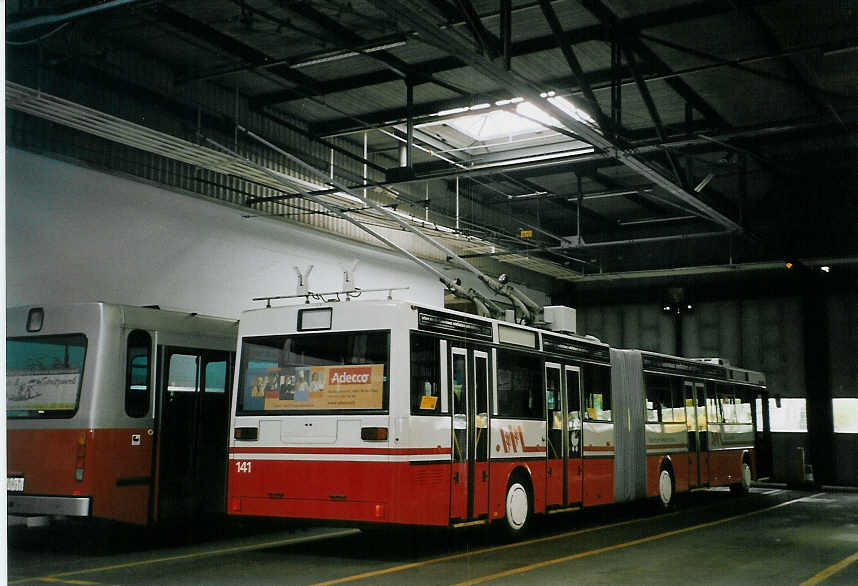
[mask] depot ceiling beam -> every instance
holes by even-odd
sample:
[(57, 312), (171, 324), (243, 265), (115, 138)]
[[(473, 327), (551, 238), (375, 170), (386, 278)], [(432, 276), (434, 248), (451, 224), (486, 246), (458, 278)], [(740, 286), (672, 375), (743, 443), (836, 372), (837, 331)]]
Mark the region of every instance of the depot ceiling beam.
[(461, 255), (461, 258), (497, 257), (520, 254), (540, 252), (576, 250), (623, 246), (629, 246), (654, 243), (658, 242), (685, 241), (704, 238), (725, 237), (730, 235), (730, 231), (711, 231), (709, 232), (681, 234), (663, 236), (636, 238), (620, 240), (568, 244), (524, 250), (509, 250), (497, 252), (467, 254)]
[[(359, 114), (360, 119), (368, 126), (359, 125), (352, 118), (339, 118), (312, 125), (312, 131), (323, 136), (330, 136), (360, 131), (369, 128), (385, 126), (402, 122), (406, 119), (405, 109), (400, 107)], [(492, 103), (496, 101), (513, 97), (508, 89), (473, 96), (469, 100), (460, 97), (423, 103), (415, 105), (415, 117), (424, 118), (443, 111), (485, 102)], [(608, 68), (585, 73), (583, 78), (595, 89), (602, 89), (609, 86), (613, 75), (612, 70)], [(572, 76), (543, 80), (542, 85), (548, 88), (575, 88), (570, 93), (575, 94), (578, 90), (578, 81)], [(649, 74), (653, 73), (647, 66), (642, 64), (642, 68)], [(251, 99), (251, 104), (256, 104), (255, 100)], [(630, 80), (626, 83), (635, 83)]]
[[(599, 230), (615, 230), (617, 226), (616, 222), (599, 213), (587, 208), (576, 206), (568, 206), (569, 201), (568, 197), (556, 197), (548, 192), (546, 198), (566, 210), (575, 213), (576, 221), (580, 218), (586, 218), (589, 222), (597, 225)], [(547, 191), (545, 188), (538, 184), (526, 179), (520, 179), (516, 181), (528, 189), (535, 191)], [(527, 201), (522, 198), (512, 198), (505, 201), (495, 202), (489, 202), (485, 204), (490, 206), (496, 204), (506, 204), (512, 206), (520, 202)], [(514, 216), (519, 218), (519, 213)]]
[(414, 4), (401, 0), (371, 0), (372, 4), (393, 18), (415, 29), (424, 41), (438, 48), (458, 55), (469, 63), (474, 70), (535, 104), (539, 104), (548, 113), (568, 129), (599, 150), (611, 153), (611, 156), (670, 194), (729, 230), (741, 231), (741, 226), (731, 219), (702, 201), (694, 194), (685, 190), (648, 165), (633, 151), (623, 149), (609, 140), (594, 128), (578, 120), (540, 97), (541, 87), (515, 72), (504, 70), (501, 64), (495, 63), (474, 51), (472, 47), (455, 36), (439, 29), (437, 23), (423, 10), (418, 9)]
[(499, 54), (498, 49), (500, 43), (498, 39), (484, 27), (480, 18), (470, 0), (455, 0), (461, 12), (467, 27), (482, 50), (483, 54), (492, 59), (496, 58)]
[[(636, 83), (639, 92), (644, 101), (646, 107), (653, 123), (660, 142), (665, 142), (665, 135), (662, 121), (657, 108), (649, 90), (638, 69), (634, 54), (627, 45), (623, 45), (622, 49), (626, 56), (628, 68), (632, 73)], [(678, 164), (671, 151), (666, 149), (664, 154), (670, 166), (675, 178), (683, 188), (688, 189), (685, 174), (680, 172)]]
[(619, 193), (623, 193), (625, 197), (645, 209), (663, 215), (671, 212), (660, 202), (649, 199), (642, 195), (643, 190), (629, 189), (630, 188), (614, 178), (602, 173), (597, 169), (586, 169), (579, 172), (579, 176), (584, 176), (601, 185), (608, 190), (613, 190)]
[[(157, 5), (157, 14), (160, 19), (182, 33), (195, 37), (214, 48), (244, 61), (254, 67), (269, 65), (274, 61), (270, 56), (259, 50), (199, 20), (193, 18), (163, 3)], [(269, 72), (294, 85), (299, 89), (287, 89), (283, 91), (295, 97), (304, 95), (308, 92), (313, 92), (315, 81), (308, 76), (285, 65), (275, 65), (267, 68)]]
[[(503, 160), (494, 160), (487, 164), (474, 164), (466, 170), (450, 167), (440, 168), (436, 165), (415, 164), (415, 177), (401, 181), (401, 183), (451, 178), (457, 176), (464, 178), (489, 176), (505, 174), (513, 178), (545, 176), (575, 172), (581, 168), (615, 166), (619, 164), (610, 153), (601, 152), (582, 154), (578, 150), (565, 153), (548, 153), (542, 157), (513, 158), (504, 164)], [(666, 128), (669, 134), (667, 142), (659, 144), (657, 140), (643, 140), (633, 143), (636, 154), (644, 157), (662, 152), (664, 148), (679, 150), (695, 149), (707, 152), (728, 147), (713, 141), (748, 140), (763, 140), (783, 142), (793, 137), (803, 138), (822, 135), (848, 136), (841, 128), (827, 123), (816, 122), (792, 122), (774, 126), (768, 125), (749, 127), (705, 135), (698, 133), (689, 137), (681, 126), (670, 126)], [(858, 125), (853, 124), (850, 128), (853, 133), (858, 129)]]
[[(581, 0), (581, 4), (591, 12), (602, 24), (610, 29), (619, 30), (623, 44), (628, 46), (644, 59), (657, 67), (663, 73), (668, 74), (672, 72), (669, 66), (660, 59), (656, 53), (643, 43), (637, 35), (637, 31), (631, 31), (624, 24), (601, 0)], [(711, 123), (718, 127), (730, 127), (729, 123), (707, 102), (681, 78), (672, 77), (665, 80), (668, 85), (680, 96), (689, 103)]]
[(559, 20), (549, 0), (540, 0), (541, 9), (556, 39), (558, 45), (571, 70), (579, 88), (582, 92), (589, 106), (589, 110), (601, 130), (606, 134), (611, 134), (611, 123), (602, 111), (593, 91), (584, 75), (583, 70), (570, 43), (567, 41), (565, 33)]
[[(319, 33), (319, 38), (325, 42), (341, 48), (357, 52), (367, 41), (347, 27), (313, 7), (311, 4), (305, 3), (296, 6), (285, 3), (280, 6), (295, 17), (308, 20), (314, 24)], [(466, 92), (451, 84), (435, 78), (420, 68), (416, 68), (384, 50), (364, 54), (379, 62), (400, 79), (405, 80), (410, 86), (419, 81), (423, 83), (433, 83), (451, 91), (464, 95)]]
[[(844, 121), (828, 99), (818, 93), (794, 63), (788, 55), (783, 59), (788, 75), (796, 81), (803, 95), (817, 107), (820, 111), (831, 115), (841, 126), (845, 127)], [(783, 47), (769, 26), (753, 7), (747, 7), (740, 4), (738, 8), (739, 13), (744, 15), (753, 23), (769, 50), (775, 53), (783, 53)]]
[[(681, 23), (714, 15), (730, 12), (732, 8), (726, 4), (722, 5), (705, 1), (692, 3), (684, 6), (656, 11), (643, 15), (618, 20), (615, 27), (626, 35), (633, 35), (643, 30)], [(381, 84), (398, 80), (399, 76), (388, 70), (381, 70), (376, 72), (340, 78), (316, 84), (320, 95)], [(551, 34), (512, 43), (509, 52), (511, 58), (552, 50), (558, 47), (555, 34)], [(603, 24), (595, 24), (564, 31), (564, 36), (570, 45), (600, 40), (610, 41), (609, 33)], [(432, 75), (464, 67), (462, 60), (452, 57), (414, 64), (425, 74)], [(253, 107), (258, 108), (303, 98), (303, 96), (290, 92), (280, 90), (257, 95), (252, 100)], [(750, 0), (751, 5), (768, 3), (764, 0)], [(511, 9), (513, 14), (524, 8), (516, 7)], [(214, 72), (208, 72), (208, 77), (212, 76)], [(412, 35), (408, 33), (407, 38), (411, 39)], [(664, 72), (665, 66), (659, 71)], [(235, 73), (234, 69), (229, 73)]]

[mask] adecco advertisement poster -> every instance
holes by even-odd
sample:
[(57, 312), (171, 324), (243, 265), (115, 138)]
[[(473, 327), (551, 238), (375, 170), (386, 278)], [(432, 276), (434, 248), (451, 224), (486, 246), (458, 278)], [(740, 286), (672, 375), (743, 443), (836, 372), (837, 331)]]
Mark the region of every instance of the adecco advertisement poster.
[(367, 365), (345, 365), (277, 368), (248, 371), (244, 408), (250, 410), (280, 411), (297, 410), (326, 410), (381, 409), (383, 405), (384, 364)]

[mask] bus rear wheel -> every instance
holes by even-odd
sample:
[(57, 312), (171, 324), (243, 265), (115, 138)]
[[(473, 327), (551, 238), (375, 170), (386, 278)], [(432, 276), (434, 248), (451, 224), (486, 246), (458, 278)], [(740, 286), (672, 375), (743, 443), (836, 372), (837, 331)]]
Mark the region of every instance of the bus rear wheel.
[(660, 471), (658, 479), (658, 501), (660, 508), (666, 510), (670, 508), (673, 503), (675, 488), (673, 476), (669, 468), (663, 467)]
[(750, 490), (752, 475), (751, 469), (749, 464), (747, 461), (743, 461), (741, 468), (741, 479), (739, 483), (731, 484), (730, 489), (732, 494), (739, 496), (747, 494)]
[(527, 529), (532, 515), (531, 504), (532, 500), (527, 486), (521, 480), (513, 479), (510, 483), (507, 489), (505, 501), (505, 514), (504, 525), (507, 533), (510, 537), (518, 538), (525, 534)]

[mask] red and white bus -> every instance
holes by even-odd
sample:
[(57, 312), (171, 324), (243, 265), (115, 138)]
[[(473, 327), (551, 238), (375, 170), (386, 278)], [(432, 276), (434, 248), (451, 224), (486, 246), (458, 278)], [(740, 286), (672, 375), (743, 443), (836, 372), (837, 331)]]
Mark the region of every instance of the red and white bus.
[(7, 486), (9, 515), (92, 517), (141, 524), (185, 516), (190, 513), (223, 512), (225, 506), (228, 418), (237, 322), (181, 312), (99, 303), (59, 305), (7, 309)]
[(228, 514), (412, 525), (457, 526), (500, 521), (512, 535), (524, 531), (532, 515), (649, 497), (669, 506), (675, 493), (705, 486), (730, 485), (740, 492), (748, 489), (754, 471), (752, 395), (765, 387), (764, 375), (708, 361), (684, 359), (638, 351), (615, 350), (591, 337), (564, 334), (389, 299), (275, 307), (244, 312), (241, 316), (228, 471)]

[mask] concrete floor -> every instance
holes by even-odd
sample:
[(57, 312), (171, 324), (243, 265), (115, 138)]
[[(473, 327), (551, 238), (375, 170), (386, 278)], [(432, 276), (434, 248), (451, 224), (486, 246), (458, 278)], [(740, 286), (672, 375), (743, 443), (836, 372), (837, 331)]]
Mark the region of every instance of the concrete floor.
[(710, 490), (683, 497), (673, 511), (659, 514), (651, 502), (553, 516), (536, 523), (526, 541), (508, 544), (484, 528), (452, 531), (392, 530), (366, 532), (339, 528), (312, 528), (284, 531), (282, 524), (224, 523), (145, 530), (103, 524), (61, 523), (39, 528), (10, 527), (8, 539), (9, 584), (67, 583), (76, 584), (300, 584), (361, 581), (368, 584), (672, 584), (858, 584), (858, 494), (789, 491), (775, 488), (755, 488), (749, 496), (737, 498), (722, 490)]

